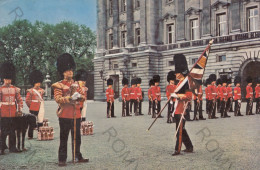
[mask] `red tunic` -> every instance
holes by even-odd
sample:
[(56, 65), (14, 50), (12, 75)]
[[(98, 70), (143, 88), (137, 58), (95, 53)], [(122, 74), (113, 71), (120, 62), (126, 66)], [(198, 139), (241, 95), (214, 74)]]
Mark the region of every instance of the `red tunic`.
[(112, 88), (108, 88), (106, 91), (106, 94), (107, 102), (111, 102), (109, 101), (114, 102), (114, 90)]
[(207, 98), (209, 101), (209, 89), (208, 91), (209, 87), (208, 85), (205, 89), (206, 100)]
[(260, 96), (260, 86), (256, 86), (255, 89), (255, 98), (259, 98)]
[(220, 90), (221, 90), (221, 86), (217, 86), (217, 99), (221, 99)]
[(152, 98), (152, 87), (150, 87), (148, 91), (148, 97), (150, 101)]
[[(185, 106), (187, 103), (188, 102), (192, 100), (192, 92), (186, 91), (185, 93), (185, 97), (182, 98), (182, 99), (175, 101), (177, 102), (177, 106), (175, 110), (174, 114), (182, 114), (184, 112)], [(177, 86), (178, 88), (178, 85), (182, 82), (181, 80)]]
[(35, 93), (33, 89), (35, 88), (30, 88), (32, 89), (28, 89), (27, 92), (26, 99), (26, 103), (30, 111), (39, 111), (40, 107), (41, 101), (43, 98), (44, 90), (40, 88), (38, 89), (34, 89), (38, 91), (41, 96), (41, 99), (36, 92)]
[[(171, 98), (171, 93), (175, 93), (174, 92), (176, 88), (176, 85), (171, 85), (169, 84), (166, 88), (166, 95), (169, 101), (170, 96)], [(173, 98), (173, 102), (174, 101), (177, 99)]]
[(139, 100), (142, 100), (142, 89), (140, 87), (136, 87), (135, 89), (137, 97)]
[(234, 90), (234, 100), (241, 100), (241, 88), (239, 87), (235, 87)]
[(152, 96), (153, 100), (161, 101), (161, 97), (160, 88), (159, 86), (154, 86), (152, 89)]
[(122, 100), (129, 101), (130, 99), (130, 91), (128, 87), (123, 87), (121, 92)]
[(1, 117), (16, 117), (16, 113), (17, 109), (16, 106), (16, 102), (18, 105), (18, 111), (21, 111), (23, 107), (23, 101), (20, 95), (20, 89), (12, 85), (8, 86), (6, 85), (2, 85), (4, 86), (0, 87), (0, 91), (1, 109)]
[(227, 95), (228, 97), (227, 92), (227, 88), (223, 86), (224, 87), (221, 87), (220, 91), (221, 101), (225, 100), (226, 102), (227, 100)]
[(233, 87), (227, 87), (227, 91), (228, 97), (229, 98), (233, 97), (232, 88)]
[(135, 87), (131, 87), (130, 89), (129, 87), (130, 97), (131, 100), (136, 100), (137, 99), (137, 95), (135, 89)]
[(252, 98), (253, 98), (253, 88), (251, 86), (247, 86), (246, 89), (246, 97), (247, 99)]
[(210, 85), (208, 89), (208, 99), (211, 100), (216, 99), (217, 91), (216, 86), (212, 85)]
[(76, 114), (75, 117), (78, 118), (76, 119), (81, 118), (80, 105), (80, 101), (74, 101), (70, 100), (71, 98), (71, 88), (72, 84), (76, 86), (76, 91), (82, 95), (82, 97), (81, 101), (84, 101), (85, 99), (84, 94), (81, 87), (79, 85), (77, 81), (74, 82), (74, 80), (70, 81), (63, 80), (53, 84), (52, 87), (54, 90), (54, 96), (55, 100), (59, 105), (58, 113), (58, 117), (63, 118), (73, 119), (74, 117), (74, 114)]

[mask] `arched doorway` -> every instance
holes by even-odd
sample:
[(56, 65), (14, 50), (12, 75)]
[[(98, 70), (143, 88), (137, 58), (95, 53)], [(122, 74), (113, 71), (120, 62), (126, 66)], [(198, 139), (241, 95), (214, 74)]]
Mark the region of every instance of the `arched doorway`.
[(241, 79), (242, 83), (241, 84), (242, 98), (245, 98), (246, 94), (246, 88), (247, 84), (246, 80), (248, 76), (251, 76), (253, 79), (253, 86), (252, 84), (253, 89), (255, 88), (256, 84), (257, 77), (260, 77), (260, 62), (258, 61), (249, 60), (247, 61), (243, 64), (242, 63), (241, 70)]

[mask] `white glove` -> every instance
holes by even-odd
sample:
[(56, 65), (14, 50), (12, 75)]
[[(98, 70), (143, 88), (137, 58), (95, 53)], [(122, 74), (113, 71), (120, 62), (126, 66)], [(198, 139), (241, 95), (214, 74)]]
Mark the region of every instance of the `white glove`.
[(77, 92), (76, 92), (71, 96), (72, 100), (76, 100), (81, 97), (81, 94)]
[(173, 104), (173, 101), (171, 99), (170, 104)]
[(175, 98), (179, 98), (176, 93), (171, 93), (171, 97)]
[(238, 103), (241, 103), (241, 100), (238, 100)]

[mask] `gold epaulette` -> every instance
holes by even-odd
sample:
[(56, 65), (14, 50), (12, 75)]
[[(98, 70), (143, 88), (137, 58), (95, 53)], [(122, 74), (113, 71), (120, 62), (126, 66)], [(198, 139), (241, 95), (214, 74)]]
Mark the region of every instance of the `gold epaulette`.
[(62, 89), (63, 87), (63, 85), (60, 80), (59, 82), (57, 82), (51, 85), (51, 86), (54, 90), (55, 88)]

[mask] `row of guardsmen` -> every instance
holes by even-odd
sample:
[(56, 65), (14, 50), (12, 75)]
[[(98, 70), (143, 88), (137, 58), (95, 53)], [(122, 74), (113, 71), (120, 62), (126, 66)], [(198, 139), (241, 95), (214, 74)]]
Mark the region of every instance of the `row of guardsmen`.
[[(243, 116), (240, 111), (241, 107), (241, 77), (236, 75), (234, 82), (235, 89), (232, 89), (232, 81), (224, 76), (222, 78), (216, 79), (216, 74), (211, 74), (206, 80), (204, 84), (205, 85), (206, 105), (206, 112), (208, 116), (208, 119), (217, 119), (216, 112), (221, 113), (221, 118), (226, 118), (230, 117), (227, 112), (233, 112), (233, 102), (235, 102), (234, 111), (234, 116)], [(142, 109), (143, 93), (141, 87), (141, 78), (136, 78), (131, 80), (131, 88), (128, 87), (129, 81), (124, 77), (122, 80), (123, 87), (121, 92), (122, 102), (122, 117), (129, 116), (133, 113), (137, 116), (142, 115)], [(148, 115), (152, 115), (154, 119), (161, 109), (161, 90), (159, 86), (160, 80), (160, 76), (155, 74), (149, 82), (148, 97), (149, 102)], [(247, 77), (246, 98), (247, 103), (246, 110), (246, 115), (253, 115), (252, 111), (253, 105), (253, 100), (255, 97), (256, 105), (256, 114), (260, 114), (260, 98), (260, 78), (257, 79), (257, 83), (255, 89), (255, 94), (254, 96), (252, 85), (252, 77)], [(171, 93), (175, 92), (177, 82), (174, 71), (170, 71), (167, 76), (168, 84), (166, 88), (166, 95), (168, 100), (170, 100), (168, 106), (167, 119), (167, 123), (171, 123), (175, 122), (175, 118), (171, 116), (174, 111), (175, 99), (174, 98), (170, 99), (171, 97)], [(193, 120), (207, 120), (203, 116), (202, 101), (203, 103), (203, 95), (202, 84), (196, 93), (199, 95), (193, 95), (194, 107), (194, 116)], [(113, 80), (108, 78), (107, 82), (108, 88), (106, 92), (107, 102), (107, 117), (115, 117), (114, 112), (114, 101)], [(189, 111), (187, 111), (186, 119), (191, 121)], [(134, 109), (131, 108), (134, 106)], [(162, 117), (161, 115), (158, 117)]]

